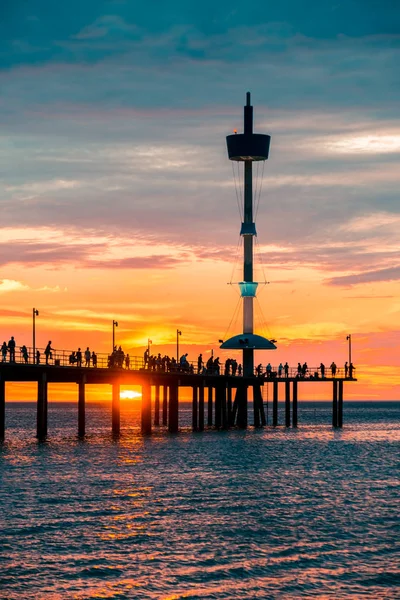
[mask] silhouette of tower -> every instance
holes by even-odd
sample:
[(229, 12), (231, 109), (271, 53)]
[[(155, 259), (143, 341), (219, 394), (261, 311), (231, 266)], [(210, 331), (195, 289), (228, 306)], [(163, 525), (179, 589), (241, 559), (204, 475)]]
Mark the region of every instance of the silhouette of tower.
[(237, 335), (227, 340), (221, 345), (221, 349), (243, 349), (243, 376), (250, 376), (254, 375), (254, 350), (265, 350), (276, 349), (274, 343), (261, 336), (254, 334), (254, 316), (253, 305), (256, 294), (258, 283), (253, 281), (253, 239), (256, 235), (256, 227), (253, 218), (253, 180), (252, 167), (254, 161), (264, 161), (268, 159), (269, 153), (270, 139), (269, 135), (253, 133), (253, 108), (251, 104), (250, 92), (246, 93), (246, 104), (244, 108), (244, 133), (230, 135), (226, 137), (228, 154), (230, 160), (244, 163), (244, 217), (241, 227), (240, 235), (243, 236), (244, 255), (243, 266), (243, 281), (239, 283), (240, 293), (243, 300), (243, 334)]

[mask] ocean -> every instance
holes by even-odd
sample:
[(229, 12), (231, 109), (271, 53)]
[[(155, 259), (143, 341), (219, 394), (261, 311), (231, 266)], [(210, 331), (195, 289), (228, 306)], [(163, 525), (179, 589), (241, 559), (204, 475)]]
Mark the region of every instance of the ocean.
[[(120, 440), (111, 437), (111, 408), (109, 403), (87, 404), (87, 439), (77, 440), (77, 403), (49, 403), (49, 439), (45, 444), (35, 441), (35, 404), (11, 403), (6, 406), (6, 441), (0, 448), (0, 599), (33, 599), (219, 599), (400, 598), (399, 490), (400, 474), (400, 402), (344, 402), (344, 430), (331, 429), (331, 403), (299, 401), (299, 429), (269, 428), (258, 430), (194, 433), (190, 432), (190, 403), (181, 406), (182, 431), (176, 436), (157, 430), (150, 438), (139, 435), (139, 404), (122, 402)], [(279, 420), (283, 423), (283, 404)]]

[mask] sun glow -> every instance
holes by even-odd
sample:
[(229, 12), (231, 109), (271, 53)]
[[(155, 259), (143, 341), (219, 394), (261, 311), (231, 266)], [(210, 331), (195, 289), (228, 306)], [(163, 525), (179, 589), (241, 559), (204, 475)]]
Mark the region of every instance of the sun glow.
[(128, 400), (134, 399), (141, 398), (141, 393), (133, 390), (124, 390), (120, 392), (120, 399), (124, 400)]

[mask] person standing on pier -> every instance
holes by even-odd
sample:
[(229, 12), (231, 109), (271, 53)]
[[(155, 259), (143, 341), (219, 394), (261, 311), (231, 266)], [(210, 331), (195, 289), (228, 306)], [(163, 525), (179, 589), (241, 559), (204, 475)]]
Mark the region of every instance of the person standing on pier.
[(283, 366), (281, 362), (278, 367), (278, 377), (281, 378), (283, 369)]
[(7, 356), (7, 343), (4, 341), (1, 347), (2, 358), (2, 362), (6, 362)]
[(350, 363), (349, 368), (349, 376), (351, 380), (353, 377), (353, 372), (355, 369), (354, 365), (352, 364), (354, 363)]
[(89, 348), (88, 346), (84, 354), (85, 356), (85, 367), (90, 367), (91, 353)]
[(147, 368), (149, 360), (149, 348), (146, 348), (145, 352), (144, 353), (144, 367)]
[(332, 362), (330, 367), (331, 369), (332, 377), (335, 377), (336, 375), (337, 366), (336, 365), (334, 362)]
[(321, 378), (325, 378), (325, 366), (321, 361), (320, 366)]
[(130, 367), (130, 357), (128, 352), (125, 357), (125, 367), (128, 371)]
[(16, 343), (13, 335), (11, 338), (8, 343), (8, 348), (10, 356), (10, 362), (15, 362), (15, 351)]
[(346, 360), (344, 367), (345, 373), (345, 377), (347, 380), (349, 368), (348, 366), (348, 362)]
[(21, 353), (25, 364), (28, 364), (28, 351), (26, 345), (23, 345), (21, 348)]
[(49, 363), (49, 359), (52, 359), (52, 352), (53, 348), (51, 346), (52, 341), (49, 341), (46, 347), (44, 352), (45, 356), (45, 364), (48, 365)]
[(238, 365), (236, 359), (232, 359), (231, 365), (232, 367), (232, 376), (235, 376), (237, 371)]
[(197, 372), (199, 375), (202, 371), (202, 367), (203, 363), (202, 354), (200, 353), (198, 357), (197, 364)]
[(77, 352), (76, 353), (76, 361), (77, 367), (82, 367), (82, 355), (81, 348), (79, 347)]
[(40, 363), (40, 357), (41, 355), (39, 350), (37, 350), (36, 353), (36, 364), (39, 365)]
[(93, 350), (91, 358), (92, 359), (92, 363), (93, 367), (97, 367), (97, 356), (95, 352)]
[(266, 376), (269, 380), (271, 378), (272, 368), (271, 364), (269, 362), (266, 367)]
[(285, 376), (287, 379), (289, 375), (289, 366), (287, 361), (284, 366), (284, 370)]

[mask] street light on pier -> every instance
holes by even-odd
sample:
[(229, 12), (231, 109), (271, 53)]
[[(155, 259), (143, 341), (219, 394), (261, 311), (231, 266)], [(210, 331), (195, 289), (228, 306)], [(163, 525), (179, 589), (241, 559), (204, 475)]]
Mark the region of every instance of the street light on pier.
[(177, 363), (179, 363), (179, 335), (180, 337), (182, 333), (178, 328), (177, 331), (176, 345), (177, 355)]
[(152, 340), (148, 338), (148, 344), (147, 346), (148, 356), (150, 356), (150, 347), (152, 343)]
[(118, 322), (114, 320), (113, 320), (112, 337), (112, 348), (113, 352), (115, 348), (115, 328), (118, 327)]
[(352, 362), (352, 358), (351, 353), (352, 353), (351, 338), (351, 334), (348, 334), (346, 338), (346, 339), (348, 342), (349, 360), (349, 369)]
[(35, 308), (34, 307), (32, 311), (33, 321), (33, 335), (32, 339), (33, 353), (33, 364), (37, 363), (36, 362), (36, 324), (35, 322), (36, 316), (39, 316), (39, 311)]

